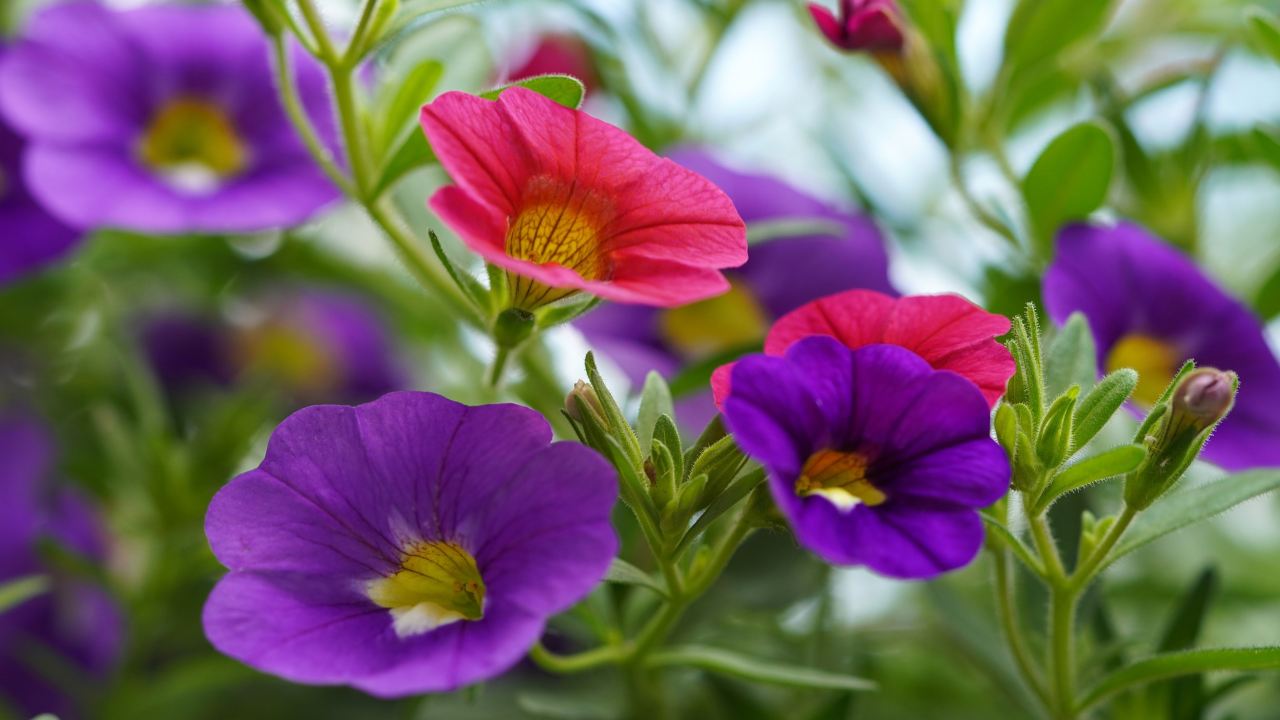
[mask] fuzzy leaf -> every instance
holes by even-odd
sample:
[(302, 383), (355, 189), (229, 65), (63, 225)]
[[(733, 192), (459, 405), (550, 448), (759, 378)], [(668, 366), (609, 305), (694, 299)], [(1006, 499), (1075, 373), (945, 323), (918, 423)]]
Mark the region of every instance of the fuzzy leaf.
[(549, 74), (528, 78), (480, 93), (480, 97), (491, 100), (496, 100), (503, 90), (513, 87), (523, 87), (538, 93), (568, 108), (575, 109), (579, 107), (585, 95), (585, 87), (581, 81), (569, 75), (561, 75)]
[(605, 581), (617, 584), (623, 584), (641, 586), (651, 589), (664, 597), (668, 594), (665, 585), (658, 579), (620, 558), (613, 558), (605, 577)]
[(1056, 498), (1099, 481), (1125, 474), (1137, 468), (1146, 456), (1146, 449), (1139, 445), (1122, 445), (1077, 462), (1063, 470), (1055, 476), (1044, 496), (1039, 502), (1039, 509), (1047, 508)]
[(1275, 670), (1280, 669), (1280, 647), (1268, 647), (1203, 649), (1157, 655), (1143, 659), (1105, 677), (1086, 692), (1076, 711), (1085, 710), (1114, 694), (1130, 688), (1165, 679), (1208, 672), (1233, 670), (1240, 671)]
[(650, 371), (646, 376), (641, 395), (637, 423), (637, 433), (641, 448), (647, 448), (651, 444), (654, 434), (654, 428), (660, 416), (675, 416), (671, 392), (666, 382), (660, 374), (655, 371)]
[(1082, 313), (1074, 312), (1050, 344), (1045, 360), (1045, 381), (1049, 397), (1057, 397), (1074, 384), (1084, 390), (1091, 388), (1097, 379), (1097, 360), (1095, 343), (1087, 321)]
[(854, 691), (876, 690), (876, 684), (864, 678), (796, 666), (790, 663), (776, 664), (756, 659), (727, 650), (703, 646), (689, 645), (672, 647), (655, 653), (648, 659), (651, 666), (687, 666), (755, 682), (791, 687)]
[(1128, 368), (1114, 371), (1106, 376), (1088, 393), (1078, 403), (1074, 415), (1072, 452), (1079, 450), (1098, 434), (1115, 413), (1131, 395), (1138, 382), (1138, 373)]

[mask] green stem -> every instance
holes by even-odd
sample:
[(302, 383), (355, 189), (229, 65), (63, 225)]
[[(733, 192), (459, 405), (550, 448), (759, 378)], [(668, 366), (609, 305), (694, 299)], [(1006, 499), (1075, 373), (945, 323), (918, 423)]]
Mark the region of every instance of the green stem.
[(489, 379), (489, 386), (495, 388), (498, 386), (510, 354), (510, 348), (499, 346), (496, 350), (496, 354), (490, 370)]
[(1034, 663), (1024, 642), (1018, 617), (1013, 576), (1012, 559), (1008, 550), (998, 552), (995, 556), (996, 590), (998, 613), (1010, 652), (1023, 679), (1042, 703), (1048, 706), (1050, 701), (1049, 696), (1039, 669)]
[(371, 22), (380, 0), (363, 0), (361, 11), (349, 42), (343, 56), (344, 65), (349, 68), (354, 68), (363, 59), (364, 49), (371, 26)]
[(1078, 596), (1073, 590), (1060, 587), (1052, 587), (1050, 597), (1050, 631), (1049, 664), (1052, 681), (1052, 695), (1054, 702), (1054, 717), (1066, 720), (1074, 717), (1075, 696), (1074, 679), (1074, 667), (1075, 613)]
[(529, 658), (545, 671), (564, 674), (581, 672), (604, 665), (621, 663), (626, 657), (630, 649), (624, 645), (607, 645), (571, 655), (559, 655), (548, 650), (539, 642), (530, 649)]
[(1013, 249), (1022, 252), (1022, 247), (1020, 241), (1010, 228), (999, 218), (986, 208), (980, 202), (972, 193), (964, 176), (960, 156), (955, 153), (951, 153), (949, 165), (950, 175), (962, 199), (970, 211), (978, 221), (1005, 239)]
[(275, 75), (283, 106), (288, 116), (312, 157), (329, 179), (333, 182), (349, 196), (354, 196), (355, 190), (347, 177), (337, 165), (328, 149), (321, 140), (303, 105), (295, 83), (286, 39), (282, 36), (273, 36), (272, 43)]
[(1029, 523), (1033, 539), (1046, 571), (1051, 586), (1065, 585), (1067, 574), (1057, 547), (1052, 538), (1047, 521), (1043, 515), (1032, 517)]
[(312, 0), (297, 0), (305, 21), (313, 36), (319, 52), (319, 58), (327, 65), (337, 65), (341, 59), (338, 55), (334, 44), (323, 21), (320, 13)]

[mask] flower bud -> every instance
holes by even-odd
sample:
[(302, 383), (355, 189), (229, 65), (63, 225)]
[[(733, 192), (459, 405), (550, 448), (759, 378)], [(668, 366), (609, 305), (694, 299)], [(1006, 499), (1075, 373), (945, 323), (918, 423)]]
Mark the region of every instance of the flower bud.
[(1150, 428), (1150, 434), (1142, 439), (1149, 447), (1148, 459), (1126, 479), (1125, 502), (1136, 509), (1144, 509), (1172, 487), (1200, 453), (1215, 427), (1226, 417), (1233, 405), (1238, 384), (1236, 373), (1212, 368), (1201, 368), (1185, 373), (1179, 380), (1165, 406), (1154, 408), (1152, 414), (1160, 417)]
[(607, 433), (609, 428), (609, 423), (600, 400), (593, 387), (583, 380), (578, 380), (566, 398), (565, 411), (569, 418), (580, 424), (592, 423)]

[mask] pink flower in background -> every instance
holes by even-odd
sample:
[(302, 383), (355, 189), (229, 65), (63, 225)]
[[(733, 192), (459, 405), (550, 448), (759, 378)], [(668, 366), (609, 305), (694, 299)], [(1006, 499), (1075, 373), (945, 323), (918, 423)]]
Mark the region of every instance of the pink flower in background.
[(898, 11), (893, 0), (840, 0), (838, 16), (820, 4), (810, 2), (808, 9), (821, 32), (837, 47), (850, 51), (896, 51), (902, 48), (904, 39), (899, 23)]

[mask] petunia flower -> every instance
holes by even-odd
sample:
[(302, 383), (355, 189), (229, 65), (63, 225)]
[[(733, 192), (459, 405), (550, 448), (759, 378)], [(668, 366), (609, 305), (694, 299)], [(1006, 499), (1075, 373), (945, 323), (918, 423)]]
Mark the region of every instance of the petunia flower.
[[(772, 321), (810, 301), (849, 288), (865, 288), (896, 295), (888, 279), (888, 262), (883, 238), (871, 218), (833, 207), (771, 176), (736, 171), (723, 165), (702, 150), (686, 149), (669, 154), (669, 158), (709, 179), (728, 194), (740, 215), (749, 223), (772, 222), (805, 222), (829, 225), (829, 230), (773, 240), (753, 246), (747, 264), (726, 273), (732, 289), (723, 295), (679, 308), (659, 309), (606, 303), (574, 323), (593, 346), (619, 365), (636, 384), (652, 369), (670, 378), (686, 368), (758, 350)], [(716, 410), (707, 392), (683, 399), (678, 410), (682, 421), (694, 427), (705, 423)]]
[[(78, 1), (54, 5), (35, 14), (0, 66), (0, 111), (27, 141), (25, 176), (30, 192), (60, 220), (77, 228), (115, 227), (151, 233), (244, 232), (299, 224), (336, 200), (340, 194), (316, 166), (290, 124), (278, 98), (270, 69), (268, 43), (250, 15), (237, 5), (154, 5), (116, 12), (94, 2)], [(323, 76), (318, 66), (296, 48), (293, 57), (303, 102), (330, 143), (335, 135)]]
[(819, 29), (836, 47), (848, 51), (899, 51), (903, 47), (904, 37), (899, 24), (898, 10), (893, 0), (840, 0), (838, 15), (823, 5), (812, 2), (808, 4), (809, 11)]
[(51, 661), (62, 663), (67, 671), (82, 673), (87, 678), (101, 679), (118, 659), (122, 637), (122, 622), (118, 607), (100, 588), (50, 568), (41, 558), (38, 544), (48, 540), (92, 560), (101, 560), (105, 553), (103, 537), (96, 517), (81, 499), (67, 491), (54, 489), (49, 482), (55, 458), (53, 442), (45, 428), (26, 415), (0, 415), (0, 585), (24, 578), (43, 575), (50, 583), (47, 591), (0, 612), (0, 707), (13, 708), (22, 718), (50, 712), (64, 718), (79, 717), (75, 699), (66, 694), (67, 688), (48, 674)]
[(1059, 235), (1056, 258), (1044, 276), (1043, 291), (1047, 312), (1060, 324), (1075, 310), (1084, 313), (1096, 339), (1099, 368), (1103, 371), (1126, 367), (1138, 370), (1140, 379), (1133, 398), (1138, 406), (1151, 406), (1186, 359), (1237, 373), (1241, 387), (1235, 407), (1204, 448), (1204, 457), (1230, 470), (1280, 465), (1280, 363), (1268, 345), (1260, 321), (1247, 308), (1216, 285), (1194, 263), (1135, 224), (1123, 222), (1111, 227), (1078, 224), (1066, 227)]
[[(974, 383), (990, 407), (995, 405), (1016, 369), (1012, 354), (994, 338), (1009, 332), (1010, 322), (1005, 316), (989, 313), (958, 295), (925, 295), (894, 298), (870, 290), (850, 290), (814, 301), (782, 317), (770, 330), (764, 344), (765, 355), (781, 355), (794, 343), (814, 335), (832, 336), (851, 349), (876, 344), (898, 345), (912, 351), (936, 369), (955, 372)], [(729, 395), (732, 376), (731, 365), (717, 368), (712, 377), (712, 388), (719, 405)]]
[[(0, 117), (0, 284), (14, 280), (63, 257), (77, 244), (80, 234), (52, 217), (30, 194), (23, 179), (21, 161), (24, 143)], [(0, 65), (5, 61), (6, 49), (0, 45)]]
[(371, 306), (355, 295), (331, 289), (307, 288), (277, 293), (254, 304), (245, 323), (235, 324), (189, 311), (170, 311), (141, 321), (138, 339), (154, 373), (168, 392), (175, 394), (203, 385), (225, 386), (246, 375), (269, 379), (303, 401), (365, 401), (407, 385), (406, 373), (396, 353), (389, 328)]
[(976, 386), (954, 372), (933, 370), (921, 357), (900, 347), (873, 344), (853, 351), (832, 338), (819, 336), (800, 340), (779, 357), (752, 355), (734, 365), (731, 391), (724, 403), (724, 418), (740, 447), (767, 468), (772, 495), (801, 544), (833, 564), (866, 566), (880, 574), (901, 578), (926, 578), (964, 566), (975, 557), (983, 542), (983, 527), (977, 509), (997, 501), (1009, 488), (1010, 468), (1004, 451), (990, 437), (990, 409)]
[(446, 93), (422, 108), (421, 123), (434, 151), (456, 184), (440, 188), (430, 200), (431, 209), (475, 251), (491, 263), (507, 270), (513, 307), (529, 310), (581, 291), (619, 302), (672, 307), (719, 295), (730, 287), (719, 269), (739, 266), (747, 260), (745, 227), (728, 197), (705, 178), (649, 151), (620, 129), (526, 89), (513, 86), (494, 101), (456, 92)]
[(581, 600), (604, 576), (618, 545), (609, 520), (617, 490), (614, 470), (599, 455), (579, 444), (551, 443), (551, 427), (535, 412), (515, 405), (464, 406), (434, 394), (401, 392), (358, 407), (313, 406), (293, 414), (274, 431), (261, 466), (232, 480), (210, 503), (205, 528), (215, 556), (232, 571), (215, 587), (203, 611), (205, 632), (215, 648), (258, 669), (303, 684), (348, 684), (383, 698), (450, 690), (498, 675), (514, 665), (541, 635), (547, 618)]
[(586, 93), (589, 97), (599, 88), (600, 82), (590, 51), (584, 42), (577, 36), (565, 34), (550, 34), (540, 38), (536, 45), (520, 64), (508, 73), (509, 81), (516, 81), (547, 74), (560, 74), (575, 77), (583, 83)]

